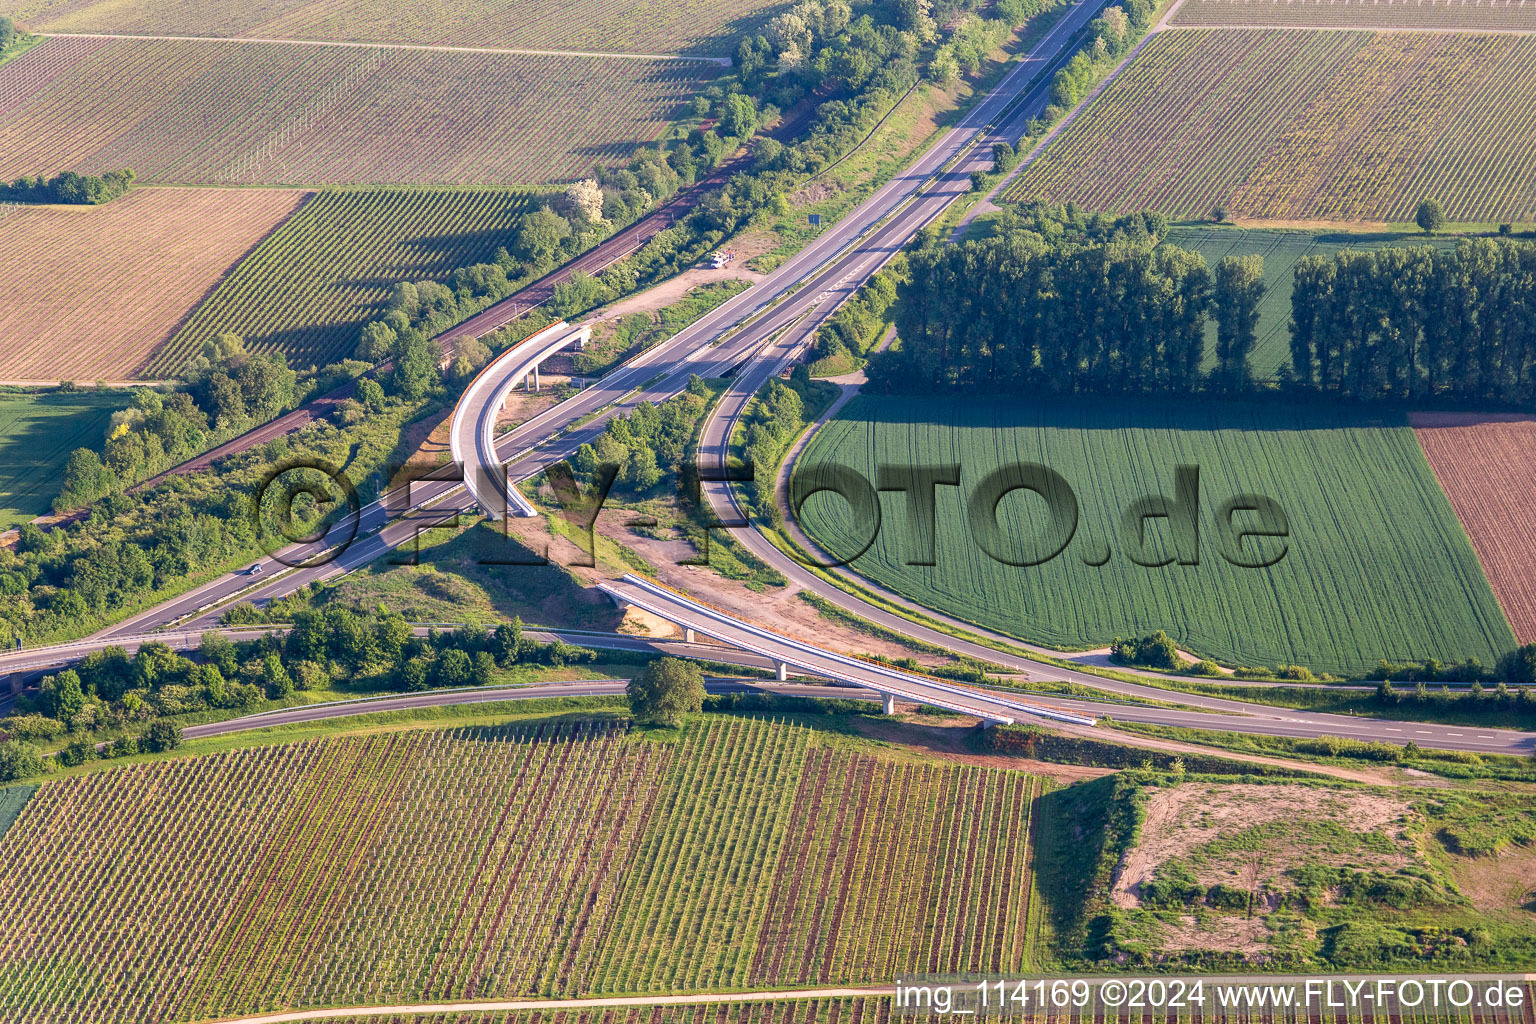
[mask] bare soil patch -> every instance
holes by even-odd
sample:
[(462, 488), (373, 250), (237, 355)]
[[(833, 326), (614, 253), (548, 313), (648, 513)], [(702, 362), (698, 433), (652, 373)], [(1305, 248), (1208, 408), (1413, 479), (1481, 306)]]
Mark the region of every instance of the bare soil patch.
[(569, 381), (570, 377), (557, 373), (546, 373), (541, 369), (541, 390), (534, 392), (516, 390), (509, 394), (501, 411), (497, 416), (495, 429), (499, 433), (522, 424), (555, 405), (565, 397), (555, 389)]
[[(1123, 907), (1138, 906), (1137, 888), (1152, 878), (1158, 867), (1173, 858), (1190, 859), (1196, 879), (1205, 886), (1223, 883), (1249, 889), (1264, 886), (1272, 890), (1287, 888), (1284, 872), (1307, 863), (1372, 870), (1394, 870), (1414, 860), (1413, 844), (1402, 825), (1411, 808), (1407, 800), (1386, 794), (1349, 790), (1331, 790), (1302, 785), (1212, 784), (1191, 783), (1155, 790), (1149, 799), (1139, 841), (1124, 857), (1113, 891), (1114, 902)], [(1206, 858), (1195, 856), (1207, 844), (1247, 833), (1259, 840), (1251, 851)], [(1339, 830), (1376, 840), (1368, 854), (1348, 842), (1329, 842), (1319, 838)]]
[(307, 193), (295, 190), (139, 189), (100, 207), (14, 206), (0, 218), (0, 243), (7, 255), (0, 268), (0, 377), (28, 379), (122, 379), (137, 376), (148, 359), (240, 259), (298, 208)]
[(1467, 534), (1495, 594), (1519, 641), (1525, 643), (1536, 641), (1536, 513), (1530, 498), (1536, 491), (1536, 417), (1512, 414), (1414, 413), (1409, 420), (1429, 462)]
[(696, 287), (713, 282), (728, 280), (757, 281), (765, 275), (750, 270), (741, 265), (754, 253), (745, 253), (734, 242), (721, 247), (736, 256), (731, 265), (718, 269), (706, 268), (690, 269), (638, 294), (617, 301), (599, 310), (592, 318), (593, 324), (614, 322), (634, 313), (654, 313), (680, 300)]
[(650, 638), (676, 638), (682, 635), (682, 630), (675, 624), (661, 617), (632, 606), (625, 609), (622, 621), (617, 628), (618, 632)]
[(1180, 951), (1198, 949), (1218, 949), (1240, 953), (1252, 957), (1263, 952), (1269, 937), (1269, 929), (1262, 917), (1247, 918), (1206, 914), (1200, 917), (1185, 915), (1178, 918), (1176, 923), (1163, 922), (1159, 932), (1159, 944), (1168, 951)]
[(1472, 858), (1456, 857), (1452, 858), (1454, 879), (1458, 890), (1480, 911), (1507, 914), (1512, 911), (1518, 912), (1529, 921), (1536, 917), (1536, 848), (1516, 846), (1502, 850), (1497, 856)]
[[(923, 716), (910, 716), (906, 720), (862, 717), (853, 720), (854, 726), (862, 735), (951, 761), (983, 767), (1019, 770), (1070, 784), (1111, 774), (1113, 770), (1099, 767), (1065, 765), (1023, 758), (976, 754), (967, 747), (967, 739), (978, 723), (976, 719), (965, 717), (950, 719), (930, 719)], [(898, 711), (913, 706), (898, 704)]]
[(451, 457), (449, 435), (453, 410), (449, 408), (422, 418), (406, 428), (401, 443), (401, 448), (410, 453), (395, 480), (396, 484), (412, 473), (418, 473), (438, 467), (448, 462)]

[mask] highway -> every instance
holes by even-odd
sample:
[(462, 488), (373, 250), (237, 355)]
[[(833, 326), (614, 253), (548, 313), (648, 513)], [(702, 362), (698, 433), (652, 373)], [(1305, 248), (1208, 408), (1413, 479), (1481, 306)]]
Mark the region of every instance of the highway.
[[(1096, 0), (1074, 6), (998, 87), (920, 158), (773, 274), (582, 392), (496, 439), (496, 452), (513, 481), (529, 478), (601, 433), (609, 417), (643, 401), (658, 402), (682, 390), (690, 376), (719, 377), (744, 365), (715, 423), (733, 418), (746, 400), (837, 306), (958, 197), (969, 190), (971, 170), (991, 167), (990, 142), (1017, 138), (1048, 97), (1050, 66), (1065, 53), (1069, 38), (1097, 12)], [(174, 623), (197, 628), (216, 620), (216, 605), (237, 598), (266, 602), (350, 571), (411, 544), (422, 530), (455, 522), (454, 512), (471, 504), (460, 482), (430, 479), (386, 496), (315, 544), (293, 546), (262, 562), (263, 574), (223, 576), (98, 634), (97, 639), (135, 635)], [(955, 652), (1030, 672), (1035, 678), (1056, 678), (1127, 696), (1177, 702), (1196, 708), (1202, 728), (1234, 727), (1233, 714), (1245, 716), (1241, 730), (1286, 735), (1337, 735), (1422, 743), (1452, 749), (1524, 752), (1536, 745), (1536, 735), (1492, 730), (1457, 729), (1283, 711), (1110, 680), (1086, 673), (1050, 668), (920, 626), (849, 595), (806, 571), (752, 531), (739, 531), (741, 541), (795, 582), (861, 617)], [(354, 528), (358, 536), (336, 559), (279, 574), (285, 565), (347, 540)], [(719, 484), (705, 485), (718, 509), (729, 508), (733, 500)], [(1051, 705), (1072, 711), (1070, 701)], [(1019, 96), (1038, 74), (1040, 82)]]
[[(1319, 714), (1180, 693), (1063, 670), (1012, 657), (936, 633), (951, 650), (977, 650), (980, 657), (1028, 672), (1033, 680), (1066, 679), (1125, 697), (1179, 703), (1182, 707), (1158, 707), (971, 687), (964, 688), (1037, 713), (1041, 709), (1089, 718), (1112, 717), (1119, 721), (1298, 738), (1334, 736), (1402, 743), (1412, 740), (1422, 746), (1487, 753), (1523, 755), (1536, 748), (1536, 733)], [(655, 653), (771, 670), (790, 652), (771, 649), (768, 654), (713, 645), (571, 630), (527, 629), (524, 635), (541, 642), (559, 641), (595, 649)], [(182, 630), (116, 638), (110, 637), (0, 653), (0, 674), (35, 673), (73, 663), (90, 653), (116, 644), (132, 654), (143, 642), (161, 642), (181, 651), (196, 648), (201, 633)], [(439, 691), (398, 698), (412, 702), (405, 706), (436, 706), (461, 702), (462, 691)], [(608, 695), (622, 692), (622, 684), (583, 683), (591, 692), (572, 690), (573, 684), (539, 684), (565, 687), (553, 696)], [(268, 625), (214, 628), (230, 639), (252, 639), (285, 626)], [(747, 636), (751, 624), (738, 623), (742, 630), (732, 637), (761, 647), (759, 640)], [(853, 697), (861, 692), (844, 688), (827, 688), (830, 694)], [(888, 678), (874, 681), (874, 689), (898, 690)], [(837, 669), (840, 673), (850, 659), (823, 650), (822, 655), (844, 659)], [(823, 696), (808, 689), (779, 690), (809, 696)], [(0, 715), (7, 712), (10, 698), (0, 698)], [(416, 635), (424, 635), (433, 626), (417, 625)], [(919, 626), (900, 620), (914, 636)], [(695, 620), (699, 632), (712, 625)], [(524, 696), (536, 695), (524, 687), (517, 692)], [(861, 663), (869, 671), (884, 667)], [(313, 709), (286, 709), (306, 713)]]
[(898, 698), (970, 715), (990, 724), (1011, 724), (1026, 715), (1089, 726), (1096, 724), (1093, 716), (1067, 713), (1013, 696), (1008, 697), (894, 668), (814, 646), (749, 623), (702, 604), (637, 575), (631, 573), (618, 581), (601, 582), (598, 587), (618, 600), (678, 624), (691, 632), (702, 633), (726, 644), (774, 660), (780, 680), (787, 678), (787, 668), (794, 667), (817, 676), (863, 687), (883, 694), (887, 713), (891, 713)]
[[(603, 431), (606, 418), (644, 401), (657, 402), (681, 392), (690, 376), (724, 376), (780, 331), (820, 308), (825, 314), (892, 256), (956, 196), (968, 190), (971, 169), (991, 166), (990, 141), (1018, 134), (1048, 96), (1049, 71), (1070, 53), (1070, 39), (1094, 17), (1103, 0), (1079, 0), (981, 102), (924, 154), (773, 273), (573, 397), (535, 417), (497, 440), (497, 450), (513, 481), (529, 478)], [(233, 574), (213, 579), (182, 596), (135, 615), (96, 636), (127, 636), (191, 619), (231, 599), (270, 600), (355, 569), (416, 540), (420, 530), (455, 521), (452, 516), (428, 507), (458, 495), (454, 508), (468, 505), (460, 482), (438, 480), (393, 492), (360, 510), (314, 544), (290, 546), (259, 562), (260, 575)], [(347, 540), (354, 532), (358, 538), (338, 559), (273, 575)], [(477, 318), (455, 328), (454, 336), (493, 329), (501, 324)], [(1016, 100), (1023, 100), (998, 129), (988, 130)], [(966, 157), (945, 173), (938, 173), (963, 153)], [(850, 247), (879, 224), (879, 229), (857, 246)], [(725, 336), (756, 313), (753, 323)], [(1042, 82), (1020, 96), (1038, 75)], [(931, 180), (933, 187), (914, 199)]]
[[(1523, 755), (1536, 748), (1536, 733), (1311, 713), (1180, 693), (1059, 669), (972, 645), (943, 634), (932, 634), (952, 651), (976, 650), (977, 656), (1028, 672), (1032, 680), (1064, 679), (1132, 699), (1144, 698), (1181, 707), (1160, 707), (973, 687), (963, 688), (1035, 716), (1042, 710), (1088, 718), (1112, 717), (1121, 721), (1297, 738), (1332, 736), (1403, 743), (1412, 740), (1422, 746), (1487, 753)], [(528, 629), (524, 635), (541, 642), (557, 640), (594, 649), (655, 653), (769, 670), (782, 661), (793, 665), (800, 671), (822, 671), (852, 680), (858, 678), (843, 671), (852, 659), (823, 650), (816, 653), (840, 663), (811, 665), (801, 657), (810, 646), (783, 637), (801, 648), (799, 652), (762, 647), (762, 636), (750, 637), (751, 624), (735, 623), (732, 632), (723, 632), (710, 623), (694, 619), (691, 628), (758, 647), (734, 649), (714, 645), (579, 631)], [(0, 654), (0, 673), (36, 673), (68, 664), (113, 644), (133, 653), (142, 642), (158, 641), (181, 651), (196, 648), (201, 633), (183, 630), (121, 638), (108, 637)], [(890, 674), (953, 686), (944, 681), (929, 680), (866, 663), (858, 663), (870, 676), (859, 684), (928, 703), (962, 704), (953, 692), (925, 694), (893, 684)], [(217, 627), (216, 631), (232, 639), (252, 639), (284, 625)], [(455, 703), (453, 692), (410, 695), (411, 707)], [(994, 701), (989, 708), (995, 718), (1014, 717)], [(676, 609), (653, 605), (652, 611), (679, 619)], [(622, 683), (615, 688), (592, 690), (592, 696), (622, 692)], [(846, 697), (859, 694), (842, 687), (833, 691)], [(433, 627), (419, 624), (414, 631), (421, 636)], [(6, 712), (10, 699), (0, 699), (0, 715)], [(567, 686), (559, 695), (581, 696)], [(900, 619), (910, 633), (921, 628)], [(977, 705), (954, 708), (976, 714)]]

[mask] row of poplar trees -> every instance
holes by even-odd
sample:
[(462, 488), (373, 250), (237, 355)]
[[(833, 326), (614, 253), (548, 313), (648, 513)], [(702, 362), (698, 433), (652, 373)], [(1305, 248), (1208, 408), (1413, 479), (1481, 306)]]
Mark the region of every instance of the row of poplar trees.
[(1464, 240), (1452, 249), (1424, 246), (1343, 252), (1331, 258), (1306, 257), (1297, 264), (1292, 306), (1291, 363), (1298, 379), (1322, 390), (1355, 398), (1440, 399), (1528, 406), (1536, 402), (1536, 243), (1505, 239)]
[[(931, 245), (910, 253), (908, 278), (899, 290), (896, 323), (902, 346), (870, 360), (871, 387), (894, 392), (948, 391), (1008, 393), (1020, 390), (1129, 393), (1241, 392), (1254, 387), (1248, 364), (1265, 289), (1259, 256), (1228, 257), (1210, 268), (1199, 253), (1160, 243), (1167, 224), (1155, 214), (1088, 218), (1073, 208), (1033, 204), (1006, 217), (992, 237), (952, 246)], [(1512, 239), (1464, 239), (1454, 247), (1409, 246), (1304, 257), (1296, 267), (1292, 304), (1290, 385), (1351, 399), (1488, 403), (1519, 407), (1536, 406), (1536, 243)]]
[[(993, 237), (952, 246), (930, 246), (911, 253), (896, 320), (902, 347), (876, 357), (868, 367), (872, 387), (890, 391), (937, 390), (1007, 392), (1026, 387), (1056, 391), (1167, 392), (1211, 386), (1233, 391), (1248, 386), (1247, 356), (1254, 343), (1259, 303), (1264, 294), (1262, 258), (1255, 256), (1225, 258), (1212, 272), (1201, 254), (1158, 242), (1166, 224), (1154, 215), (1086, 219), (1071, 207), (1038, 207), (1003, 223)], [(1216, 362), (1208, 377), (1202, 370), (1209, 317), (1218, 323)]]

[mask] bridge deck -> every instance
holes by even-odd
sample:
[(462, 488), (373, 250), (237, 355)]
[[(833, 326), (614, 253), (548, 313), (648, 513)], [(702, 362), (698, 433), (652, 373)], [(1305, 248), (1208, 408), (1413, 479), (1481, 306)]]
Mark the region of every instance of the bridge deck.
[(1060, 712), (903, 671), (822, 649), (750, 624), (692, 600), (644, 578), (631, 574), (618, 581), (607, 581), (597, 584), (610, 596), (726, 644), (747, 650), (808, 673), (868, 688), (887, 695), (976, 716), (989, 723), (1010, 724), (1023, 714), (1087, 725), (1096, 724), (1093, 718)]

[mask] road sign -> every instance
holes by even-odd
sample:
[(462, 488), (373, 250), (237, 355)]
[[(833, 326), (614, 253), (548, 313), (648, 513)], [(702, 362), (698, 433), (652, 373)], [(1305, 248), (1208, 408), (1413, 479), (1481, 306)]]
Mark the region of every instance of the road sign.
[(808, 221), (811, 226), (818, 227), (821, 225), (821, 215), (813, 213), (808, 215)]

